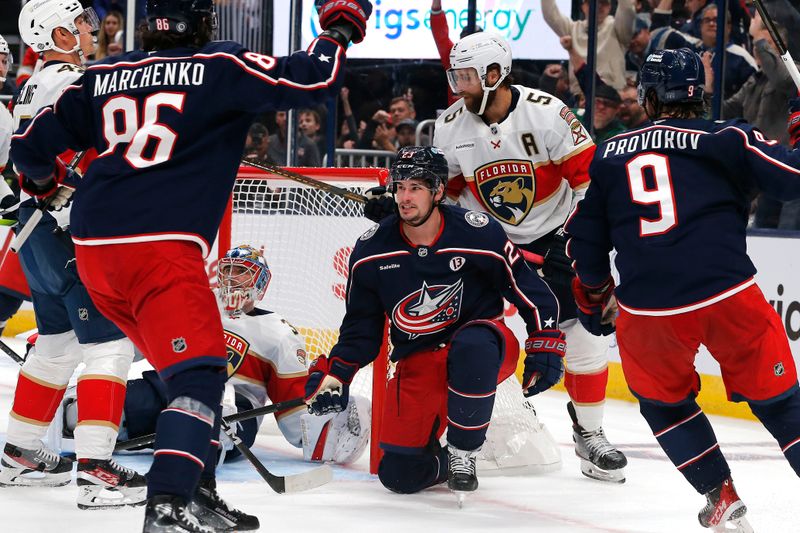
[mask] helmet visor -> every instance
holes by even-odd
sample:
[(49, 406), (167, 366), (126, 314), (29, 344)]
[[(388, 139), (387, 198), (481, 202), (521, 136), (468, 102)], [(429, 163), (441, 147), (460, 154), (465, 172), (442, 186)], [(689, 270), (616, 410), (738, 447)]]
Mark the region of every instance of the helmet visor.
[(395, 194), (398, 182), (410, 180), (421, 180), (433, 193), (438, 187), (440, 180), (438, 176), (426, 169), (416, 165), (408, 164), (396, 164), (390, 169), (389, 178), (387, 185), (387, 189), (390, 193)]
[(482, 88), (481, 80), (475, 68), (473, 67), (467, 67), (469, 68), (452, 69), (454, 68), (448, 69), (447, 74), (448, 83), (453, 93), (458, 93), (476, 88)]
[(100, 30), (100, 21), (98, 16), (92, 7), (87, 7), (81, 14), (76, 17), (74, 23), (80, 33), (94, 33)]

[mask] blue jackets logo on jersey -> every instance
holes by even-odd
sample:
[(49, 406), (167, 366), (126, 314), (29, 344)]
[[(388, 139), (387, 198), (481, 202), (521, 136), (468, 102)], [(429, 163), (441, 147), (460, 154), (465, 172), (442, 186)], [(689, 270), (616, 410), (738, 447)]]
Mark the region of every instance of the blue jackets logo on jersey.
[(534, 204), (535, 188), (534, 170), (530, 161), (516, 160), (502, 160), (487, 164), (476, 169), (474, 173), (476, 188), (482, 202), (493, 216), (501, 221), (514, 226), (519, 225), (527, 216)]
[(460, 279), (451, 285), (439, 285), (429, 286), (424, 281), (422, 288), (401, 299), (395, 306), (392, 312), (392, 322), (395, 327), (408, 334), (411, 340), (420, 335), (426, 335), (440, 332), (455, 323), (459, 319), (463, 290), (463, 281)]
[(225, 329), (224, 336), (228, 361), (227, 362), (227, 373), (228, 377), (233, 376), (238, 370), (244, 361), (249, 349), (250, 343), (242, 337)]

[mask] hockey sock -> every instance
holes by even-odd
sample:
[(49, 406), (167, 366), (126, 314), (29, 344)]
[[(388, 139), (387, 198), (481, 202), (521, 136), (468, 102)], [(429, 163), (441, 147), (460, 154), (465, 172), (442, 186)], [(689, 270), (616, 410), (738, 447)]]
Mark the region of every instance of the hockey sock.
[(402, 454), (391, 452), (385, 452), (378, 467), (378, 475), (383, 486), (394, 492), (405, 494), (415, 493), (427, 488), (443, 482), (447, 479), (447, 452), (443, 449), (439, 449), (436, 453)]
[(594, 431), (599, 429), (602, 425), (606, 388), (608, 380), (608, 368), (606, 367), (594, 373), (578, 374), (566, 370), (564, 383), (576, 412), (578, 422), (585, 431)]
[(171, 400), (168, 406), (160, 415), (157, 423), (153, 465), (147, 475), (148, 489), (148, 498), (161, 494), (178, 495), (190, 501), (210, 453), (210, 444), (212, 437), (216, 440), (218, 434), (212, 435), (222, 395), (226, 374), (217, 367), (199, 367), (176, 373), (166, 382)]
[(666, 405), (640, 399), (640, 411), (649, 425), (660, 445), (668, 457), (694, 488), (701, 494), (705, 494), (730, 476), (730, 469), (720, 450), (715, 434), (707, 418), (693, 398), (680, 404)]
[(456, 334), (452, 341), (448, 354), (447, 366), (448, 372), (448, 428), (447, 441), (460, 450), (475, 450), (483, 444), (490, 421), (495, 398), (497, 378), (502, 360), (501, 342), (496, 334), (489, 328), (482, 326), (466, 328)]
[(749, 403), (752, 411), (778, 442), (786, 458), (798, 476), (800, 476), (800, 390), (795, 389), (790, 396), (767, 404), (759, 404)]
[(215, 476), (215, 471), (218, 460), (218, 455), (221, 449), (220, 438), (220, 432), (222, 412), (222, 406), (220, 402), (214, 411), (214, 422), (210, 436), (210, 443), (204, 467), (200, 478), (207, 479), (213, 479)]

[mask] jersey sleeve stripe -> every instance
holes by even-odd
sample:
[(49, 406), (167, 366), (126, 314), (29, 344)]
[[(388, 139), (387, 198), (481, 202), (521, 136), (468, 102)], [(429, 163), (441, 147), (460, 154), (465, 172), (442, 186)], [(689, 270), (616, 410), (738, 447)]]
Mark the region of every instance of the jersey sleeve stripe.
[(47, 113), (52, 113), (53, 111), (52, 106), (47, 106), (41, 109), (37, 114), (26, 126), (23, 132), (19, 133), (12, 134), (12, 140), (25, 138), (30, 132), (33, 125), (39, 118)]
[(761, 158), (786, 171), (796, 174), (800, 174), (800, 170), (797, 169), (778, 160), (773, 158), (766, 154), (757, 147), (751, 144), (747, 135), (743, 130), (734, 126), (729, 126), (719, 131), (721, 132), (730, 129), (734, 130), (741, 135), (744, 141), (745, 148), (753, 152)]

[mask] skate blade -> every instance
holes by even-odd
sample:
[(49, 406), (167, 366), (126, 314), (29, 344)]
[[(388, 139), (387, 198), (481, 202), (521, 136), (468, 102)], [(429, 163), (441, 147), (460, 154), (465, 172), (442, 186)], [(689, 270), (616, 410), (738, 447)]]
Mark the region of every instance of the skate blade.
[(66, 472), (59, 474), (48, 474), (37, 471), (32, 471), (24, 473), (16, 469), (11, 470), (4, 468), (0, 473), (0, 487), (58, 487), (66, 485), (70, 483), (72, 479), (71, 472)]
[(755, 533), (752, 527), (749, 523), (746, 518), (730, 519), (724, 523), (711, 529), (715, 533)]
[(613, 470), (605, 470), (598, 467), (589, 461), (581, 458), (581, 470), (584, 475), (590, 478), (601, 481), (620, 484), (626, 481), (624, 470), (624, 468)]
[(459, 509), (462, 509), (468, 493), (463, 491), (458, 491), (454, 490), (452, 491), (456, 498), (456, 502)]
[(78, 508), (85, 510), (97, 510), (118, 508), (128, 506), (137, 506), (146, 504), (146, 487), (115, 489), (93, 486), (84, 486), (79, 488), (79, 493), (77, 503)]

